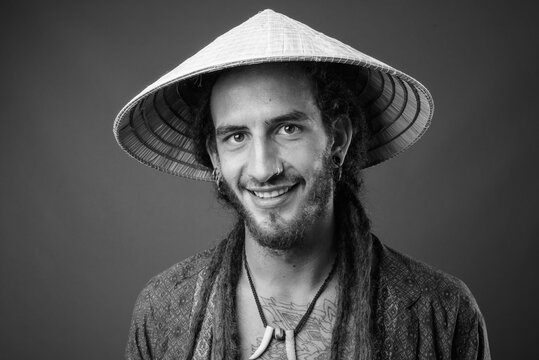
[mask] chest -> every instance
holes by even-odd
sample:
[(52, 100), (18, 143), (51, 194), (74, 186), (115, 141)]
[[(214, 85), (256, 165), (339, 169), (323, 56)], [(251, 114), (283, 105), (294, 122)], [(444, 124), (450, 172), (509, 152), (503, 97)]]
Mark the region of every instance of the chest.
[[(306, 319), (304, 325), (295, 336), (295, 347), (296, 359), (329, 359), (333, 327), (334, 327), (337, 308), (336, 299), (336, 292), (334, 288), (328, 288), (325, 293), (318, 300), (315, 306)], [(250, 290), (238, 288), (236, 301), (238, 326), (240, 336), (241, 358), (248, 359), (260, 347), (266, 330), (263, 324), (257, 307), (252, 294)], [(295, 329), (307, 311), (309, 304), (296, 304), (292, 302), (279, 301), (275, 298), (259, 296), (259, 300), (268, 324), (273, 327), (289, 330)], [(273, 335), (267, 347), (259, 359), (287, 359), (286, 340), (277, 340)]]

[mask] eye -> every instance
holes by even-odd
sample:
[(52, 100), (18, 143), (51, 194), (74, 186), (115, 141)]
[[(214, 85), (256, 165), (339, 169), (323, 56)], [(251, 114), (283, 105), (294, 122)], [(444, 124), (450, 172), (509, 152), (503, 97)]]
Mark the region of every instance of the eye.
[(283, 125), (279, 130), (279, 133), (290, 135), (297, 134), (301, 130), (299, 127), (299, 126), (292, 124), (285, 124), (287, 125)]
[(244, 133), (237, 133), (233, 134), (226, 139), (227, 141), (235, 143), (240, 143), (244, 141), (246, 136), (245, 135)]

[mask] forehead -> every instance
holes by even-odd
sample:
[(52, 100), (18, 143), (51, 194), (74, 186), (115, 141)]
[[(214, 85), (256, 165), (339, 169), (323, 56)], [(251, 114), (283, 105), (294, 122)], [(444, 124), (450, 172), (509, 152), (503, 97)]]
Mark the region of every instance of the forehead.
[(237, 68), (229, 71), (219, 76), (212, 90), (210, 105), (212, 117), (216, 125), (224, 121), (226, 122), (260, 118), (264, 120), (290, 112), (311, 112), (317, 109), (315, 103), (311, 81), (302, 68), (296, 64), (269, 63)]

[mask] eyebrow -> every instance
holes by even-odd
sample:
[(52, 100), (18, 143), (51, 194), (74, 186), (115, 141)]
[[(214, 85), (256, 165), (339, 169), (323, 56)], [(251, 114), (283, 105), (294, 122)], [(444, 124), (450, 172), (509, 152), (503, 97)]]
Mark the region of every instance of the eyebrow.
[(272, 118), (265, 121), (265, 124), (269, 126), (280, 123), (290, 121), (307, 121), (308, 119), (308, 115), (303, 112), (295, 110), (289, 113)]
[[(280, 123), (291, 121), (301, 121), (301, 122), (309, 120), (308, 116), (303, 112), (295, 110), (289, 113), (284, 114), (273, 118), (268, 119), (264, 121), (265, 125), (269, 126), (273, 126)], [(240, 132), (249, 129), (245, 126), (231, 125), (222, 125), (215, 129), (216, 137), (221, 137), (227, 134), (235, 132)]]
[(225, 125), (223, 125), (218, 127), (215, 131), (216, 137), (221, 137), (231, 133), (244, 131), (248, 128), (245, 126)]

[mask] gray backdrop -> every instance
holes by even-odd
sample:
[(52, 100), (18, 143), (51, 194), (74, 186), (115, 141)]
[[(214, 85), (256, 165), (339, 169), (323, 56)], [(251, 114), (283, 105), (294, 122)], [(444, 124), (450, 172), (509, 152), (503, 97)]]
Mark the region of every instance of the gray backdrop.
[(181, 179), (148, 169), (123, 154), (112, 135), (112, 120), (123, 105), (141, 89), (219, 35), (265, 8), (274, 8), (416, 77), (432, 91), (436, 106), (434, 120), (425, 137), (410, 150), (395, 159), (366, 171), (367, 187), (365, 198), (376, 232), (386, 244), (462, 278), (473, 291), (486, 318), (493, 356), (498, 359), (537, 358), (538, 285), (537, 274), (537, 193), (538, 77), (537, 12), (529, 2), (461, 1), (234, 1), (150, 1), (42, 1), (8, 2), (1, 11), (2, 41), (1, 172), (0, 347), (3, 359), (122, 359), (133, 304), (139, 291), (152, 276), (185, 257), (215, 244), (230, 226), (230, 215), (217, 204), (210, 184)]

